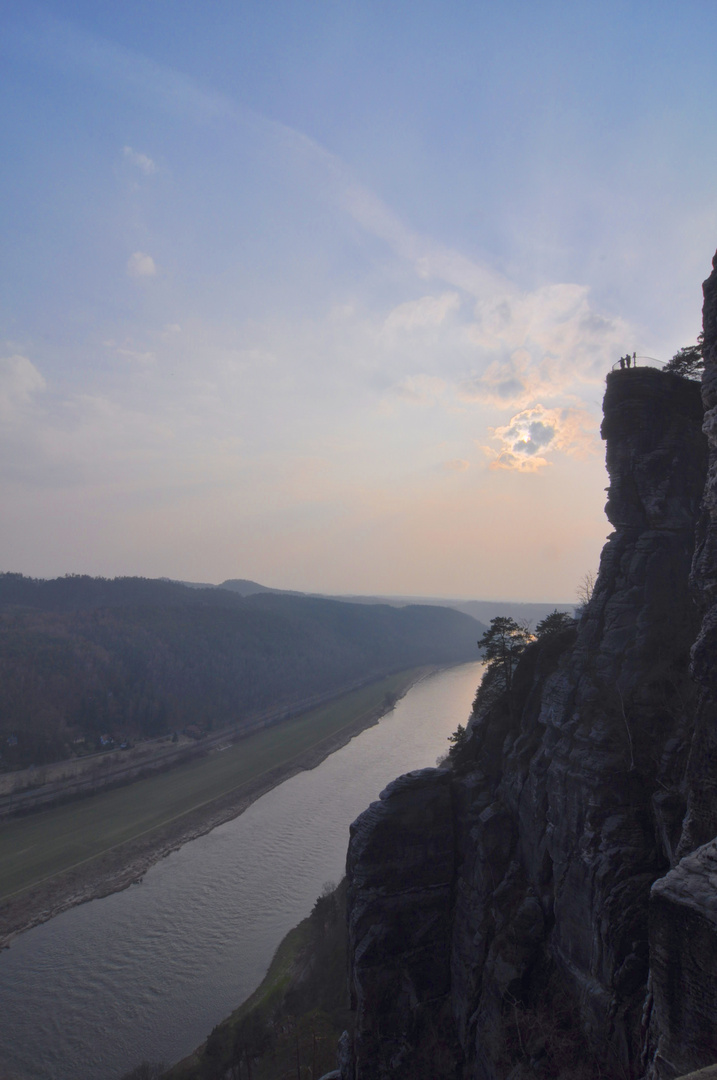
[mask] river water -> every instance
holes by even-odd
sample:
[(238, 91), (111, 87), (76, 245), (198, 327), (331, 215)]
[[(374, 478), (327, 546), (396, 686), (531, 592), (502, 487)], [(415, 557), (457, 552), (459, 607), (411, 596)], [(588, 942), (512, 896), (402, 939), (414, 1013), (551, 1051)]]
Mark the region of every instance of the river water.
[(20, 936), (0, 957), (0, 1065), (22, 1080), (115, 1080), (143, 1059), (170, 1063), (186, 1055), (259, 984), (282, 937), (309, 912), (323, 885), (343, 876), (349, 824), (399, 773), (431, 765), (447, 748), (447, 736), (467, 719), (483, 665), (477, 662), (439, 672), (414, 686), (389, 714), (314, 769), (291, 778), (252, 804), (242, 815), (179, 849), (152, 868), (139, 885), (71, 910)]

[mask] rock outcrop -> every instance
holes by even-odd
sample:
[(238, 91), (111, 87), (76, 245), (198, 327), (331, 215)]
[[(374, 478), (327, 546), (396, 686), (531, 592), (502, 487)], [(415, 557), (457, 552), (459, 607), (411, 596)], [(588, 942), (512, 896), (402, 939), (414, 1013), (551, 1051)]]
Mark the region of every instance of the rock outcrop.
[(390, 1072), (408, 1076), (439, 1075), (450, 1068), (454, 1050), (449, 1002), (451, 982), (451, 907), (455, 862), (453, 813), (449, 772), (427, 769), (407, 774), (392, 783), (353, 826), (349, 861), (350, 893), (349, 940), (357, 944), (354, 963), (361, 972), (361, 989), (355, 1003), (359, 1011), (361, 1036), (360, 1057), (370, 1071), (378, 1058), (385, 1062)]
[(691, 671), (699, 698), (690, 735), (690, 748), (684, 784), (687, 806), (677, 853), (681, 860), (652, 890), (650, 908), (651, 973), (646, 1004), (649, 1028), (645, 1055), (651, 1080), (668, 1080), (688, 1071), (717, 1062), (717, 778), (717, 254), (712, 273), (704, 285), (703, 329), (705, 370), (702, 381), (705, 432), (710, 450), (691, 584), (702, 611), (702, 622), (692, 649)]
[(717, 1060), (717, 844), (717, 663), (717, 271), (705, 285), (705, 338), (708, 370), (704, 386), (709, 464), (699, 384), (652, 368), (616, 371), (607, 377), (603, 426), (610, 483), (606, 512), (615, 529), (603, 551), (595, 592), (577, 626), (528, 647), (515, 673), (511, 695), (474, 717), (456, 767), (411, 773), (393, 783), (354, 824), (348, 857), (350, 977), (357, 1027), (342, 1080), (558, 1077), (672, 1077)]
[(709, 843), (681, 860), (678, 866), (653, 886), (650, 905), (650, 956), (651, 970), (649, 1003), (652, 1021), (651, 1029), (655, 1047), (650, 1063), (652, 1076), (675, 1077), (701, 1066), (706, 1066), (717, 1061), (717, 845)]

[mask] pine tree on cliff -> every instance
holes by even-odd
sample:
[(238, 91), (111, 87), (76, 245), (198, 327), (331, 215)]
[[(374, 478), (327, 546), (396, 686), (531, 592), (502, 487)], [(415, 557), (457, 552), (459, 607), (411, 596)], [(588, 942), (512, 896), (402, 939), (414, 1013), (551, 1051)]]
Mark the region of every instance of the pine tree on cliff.
[(568, 612), (559, 612), (556, 608), (554, 611), (538, 622), (535, 631), (535, 636), (540, 639), (560, 633), (570, 628), (574, 625), (574, 619)]
[(701, 378), (704, 367), (703, 349), (704, 335), (700, 334), (695, 345), (682, 348), (665, 364), (664, 371), (674, 373), (684, 377), (697, 379)]
[(491, 681), (498, 681), (507, 692), (511, 691), (513, 672), (518, 658), (532, 638), (530, 632), (511, 618), (499, 616), (491, 620), (489, 628), (478, 642), (487, 663), (487, 672), (492, 676)]

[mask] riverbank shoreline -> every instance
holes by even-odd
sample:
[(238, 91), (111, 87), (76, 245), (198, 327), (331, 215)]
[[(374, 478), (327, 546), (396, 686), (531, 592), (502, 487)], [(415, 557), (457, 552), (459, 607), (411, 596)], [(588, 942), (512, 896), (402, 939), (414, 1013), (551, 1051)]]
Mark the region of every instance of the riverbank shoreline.
[[(383, 704), (367, 711), (339, 730), (316, 743), (307, 750), (258, 777), (255, 781), (188, 812), (143, 836), (136, 837), (46, 880), (29, 887), (4, 901), (0, 907), (0, 948), (7, 948), (14, 937), (80, 904), (118, 892), (140, 882), (148, 870), (159, 861), (188, 842), (239, 816), (250, 805), (269, 791), (298, 773), (313, 769), (362, 731), (374, 725), (394, 707)], [(406, 680), (396, 692), (396, 701), (405, 696), (409, 689), (443, 668), (432, 666), (406, 673)]]

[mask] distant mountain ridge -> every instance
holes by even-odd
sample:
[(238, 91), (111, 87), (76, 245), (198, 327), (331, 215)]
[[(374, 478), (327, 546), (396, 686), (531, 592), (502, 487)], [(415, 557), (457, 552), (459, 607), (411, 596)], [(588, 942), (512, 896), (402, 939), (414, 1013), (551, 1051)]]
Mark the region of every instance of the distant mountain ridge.
[(216, 588), (228, 590), (243, 596), (247, 596), (254, 595), (258, 593), (281, 593), (285, 595), (303, 596), (312, 595), (322, 595), (320, 594), (308, 594), (297, 591), (280, 589), (271, 587), (246, 579), (229, 579), (216, 586)]
[(0, 574), (0, 769), (61, 759), (81, 748), (99, 749), (108, 735), (116, 741), (157, 736), (190, 726), (205, 731), (250, 724), (270, 711), (291, 715), (315, 702), (396, 671), (428, 665), (454, 664), (478, 658), (477, 641), (486, 627), (464, 613), (430, 605), (404, 607), (358, 604), (264, 589), (245, 596), (225, 587), (194, 588), (164, 579), (121, 578), (107, 579), (76, 575), (51, 580), (29, 579), (19, 574)]
[(387, 604), (391, 606), (407, 606), (412, 605), (448, 607), (465, 613), (485, 624), (497, 616), (510, 617), (521, 623), (526, 622), (533, 626), (554, 610), (571, 613), (576, 605), (572, 603), (560, 602), (556, 603), (472, 600), (416, 596), (384, 595), (358, 595), (310, 594), (272, 588), (246, 579), (230, 579), (215, 587), (236, 592), (243, 596), (266, 592), (281, 593), (298, 596), (305, 595), (316, 596), (348, 603), (367, 604)]
[(555, 610), (572, 613), (576, 605), (564, 603), (540, 603), (504, 601), (460, 600), (440, 598), (390, 596), (386, 597), (356, 597), (332, 597), (354, 603), (382, 603), (394, 606), (414, 605), (447, 607), (465, 613), (483, 623), (488, 623), (498, 615), (512, 618), (519, 622), (527, 622), (532, 628), (539, 621)]

